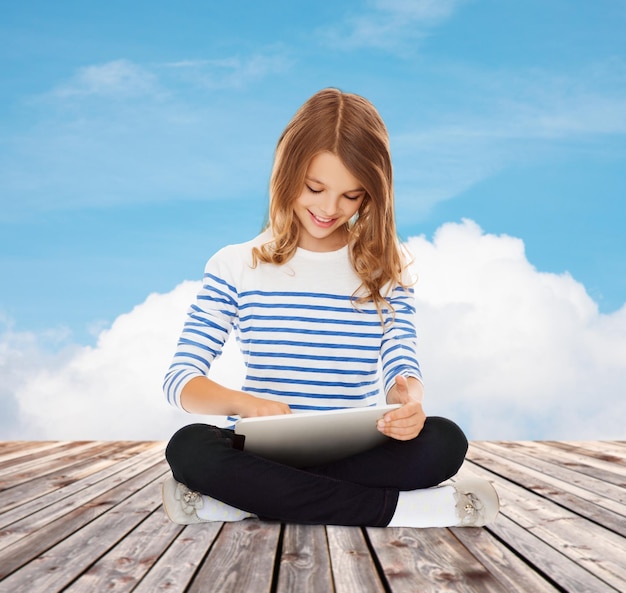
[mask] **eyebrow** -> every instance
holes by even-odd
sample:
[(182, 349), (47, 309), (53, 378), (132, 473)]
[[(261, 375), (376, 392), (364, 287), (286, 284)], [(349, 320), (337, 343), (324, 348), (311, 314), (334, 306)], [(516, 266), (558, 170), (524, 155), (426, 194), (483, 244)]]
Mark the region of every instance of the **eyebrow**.
[[(307, 181), (316, 183), (326, 187), (325, 183), (319, 180), (309, 176), (306, 176), (305, 179)], [(356, 189), (350, 190), (343, 192), (343, 195), (352, 193), (365, 192), (365, 188), (361, 187)]]

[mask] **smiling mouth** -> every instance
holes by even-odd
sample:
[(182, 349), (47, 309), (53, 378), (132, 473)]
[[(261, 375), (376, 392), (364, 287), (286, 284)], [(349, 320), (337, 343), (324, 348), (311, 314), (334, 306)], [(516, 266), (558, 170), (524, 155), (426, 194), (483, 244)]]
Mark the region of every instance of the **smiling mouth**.
[(308, 211), (315, 223), (323, 227), (328, 227), (333, 225), (336, 219), (334, 218), (327, 218), (318, 216), (309, 210), (310, 211)]

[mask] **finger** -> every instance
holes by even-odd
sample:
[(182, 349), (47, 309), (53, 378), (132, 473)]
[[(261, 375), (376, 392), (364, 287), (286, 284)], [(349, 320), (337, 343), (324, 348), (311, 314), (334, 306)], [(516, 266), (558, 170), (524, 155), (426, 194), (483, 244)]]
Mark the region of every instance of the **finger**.
[(378, 429), (385, 434), (394, 431), (413, 431), (417, 429), (421, 429), (426, 419), (419, 415), (414, 415), (409, 417), (400, 419), (392, 422), (387, 422), (382, 418), (377, 425)]
[(394, 429), (388, 430), (383, 433), (388, 437), (398, 440), (409, 440), (414, 438), (419, 435), (421, 431), (421, 427), (410, 427), (412, 428), (400, 429)]
[(414, 414), (410, 415), (391, 419), (384, 418), (379, 421), (379, 427), (406, 427), (415, 425), (419, 423), (419, 417)]
[(386, 425), (379, 430), (386, 436), (400, 440), (408, 440), (416, 437), (421, 431), (424, 425), (425, 419), (417, 418), (416, 422), (402, 426), (396, 424), (390, 425)]
[(423, 413), (421, 408), (421, 404), (417, 402), (408, 402), (400, 407), (385, 414), (384, 419), (387, 422), (393, 422), (401, 419), (408, 418), (414, 415), (419, 415)]

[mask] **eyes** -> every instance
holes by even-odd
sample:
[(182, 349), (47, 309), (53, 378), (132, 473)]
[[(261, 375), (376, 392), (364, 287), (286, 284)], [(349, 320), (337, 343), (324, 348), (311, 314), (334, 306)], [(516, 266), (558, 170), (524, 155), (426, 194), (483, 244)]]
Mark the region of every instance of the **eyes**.
[[(347, 193), (342, 196), (349, 200), (354, 201), (358, 200), (364, 196), (365, 191), (360, 191), (354, 195), (353, 193), (347, 194)], [(305, 183), (305, 186), (310, 193), (315, 194), (320, 194), (325, 190), (321, 189), (316, 189), (312, 187), (307, 183)]]

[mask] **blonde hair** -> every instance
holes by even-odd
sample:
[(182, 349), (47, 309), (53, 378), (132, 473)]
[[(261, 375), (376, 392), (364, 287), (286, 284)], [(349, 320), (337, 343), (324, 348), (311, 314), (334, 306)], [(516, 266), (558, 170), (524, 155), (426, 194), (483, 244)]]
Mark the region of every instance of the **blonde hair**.
[(301, 194), (307, 170), (313, 157), (322, 152), (329, 152), (337, 156), (365, 190), (365, 196), (357, 215), (350, 223), (348, 237), (349, 252), (353, 268), (362, 282), (353, 296), (357, 303), (373, 300), (380, 314), (387, 304), (381, 292), (386, 288), (396, 285), (405, 286), (403, 279), (404, 262), (396, 234), (393, 204), (392, 168), (388, 134), (384, 122), (373, 105), (363, 97), (329, 88), (318, 92), (303, 104), (284, 130), (277, 144), (270, 185), (269, 224), (273, 233), (272, 241), (252, 250), (254, 266), (259, 262), (285, 264), (295, 253), (299, 239), (299, 223), (294, 213), (293, 202)]

